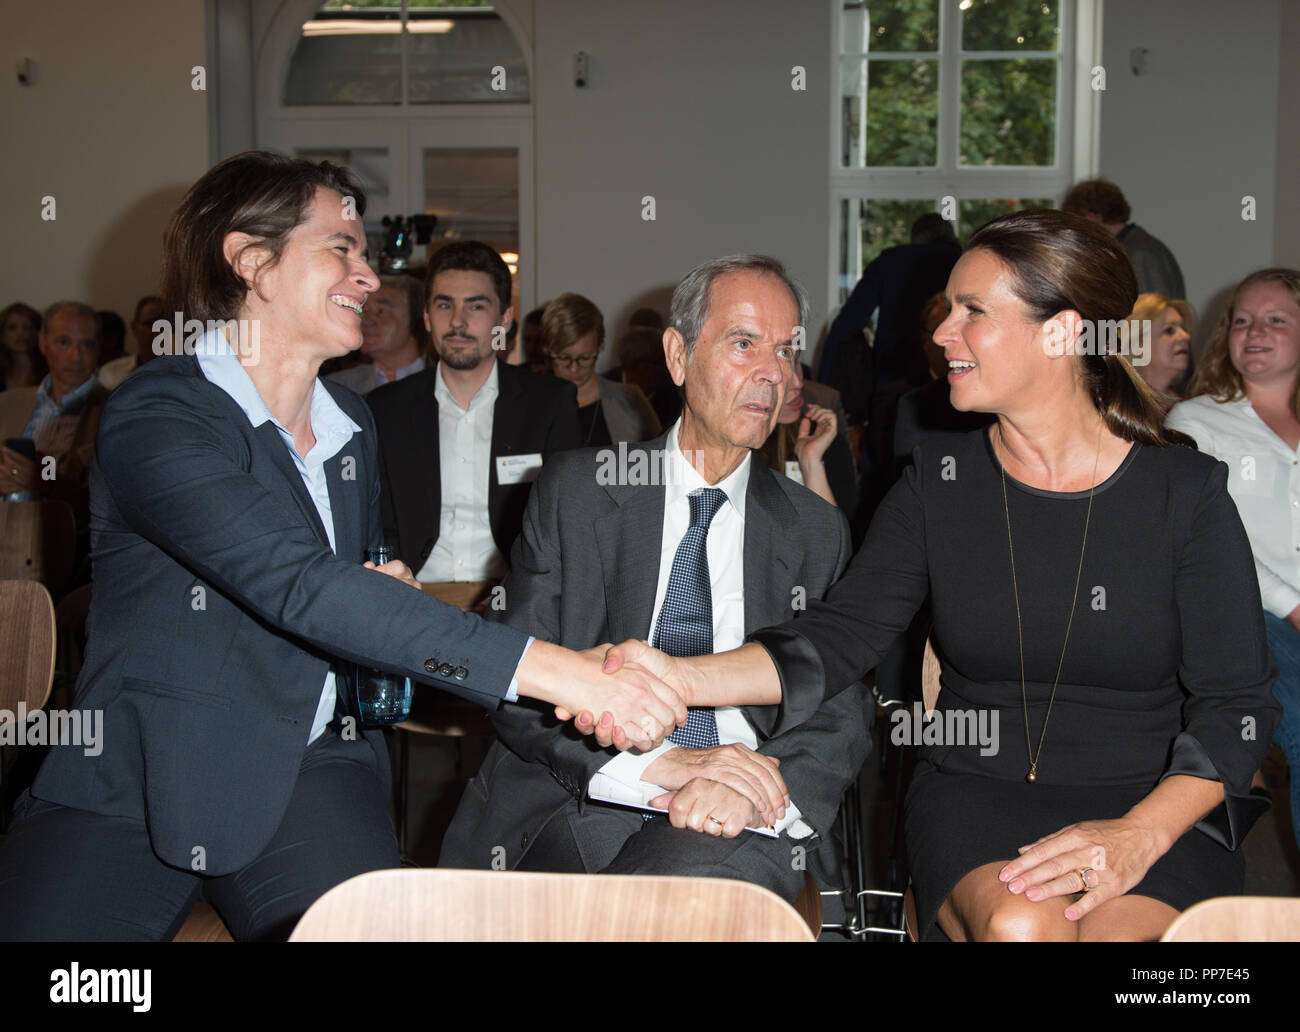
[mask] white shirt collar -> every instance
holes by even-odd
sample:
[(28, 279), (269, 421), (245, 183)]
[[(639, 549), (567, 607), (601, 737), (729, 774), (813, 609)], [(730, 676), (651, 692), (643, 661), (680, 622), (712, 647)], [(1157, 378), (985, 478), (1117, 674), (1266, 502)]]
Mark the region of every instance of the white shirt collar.
[(680, 417), (669, 432), (665, 446), (670, 468), (679, 474), (666, 477), (665, 505), (669, 506), (678, 503), (691, 493), (701, 488), (716, 487), (722, 490), (742, 520), (745, 516), (745, 505), (751, 464), (753, 456), (752, 451), (746, 456), (734, 471), (717, 484), (709, 484), (686, 458), (680, 447), (678, 438), (681, 422)]
[[(247, 372), (239, 361), (221, 330), (215, 328), (207, 331), (195, 347), (195, 357), (205, 378), (228, 394), (244, 412), (255, 429), (270, 420), (283, 435), (291, 436), (290, 431), (273, 416)], [(334, 455), (351, 436), (362, 429), (339, 407), (318, 377), (314, 382), (310, 411), (312, 431), (318, 442), (311, 452), (321, 461)]]
[[(485, 403), (494, 402), (499, 392), (499, 379), (497, 361), (493, 358), (490, 372), (487, 378), (475, 394), (470, 403), (471, 408), (481, 401)], [(452, 404), (460, 407), (447, 386), (443, 376), (443, 363), (439, 361), (436, 368), (435, 385), (435, 396), (440, 405)]]

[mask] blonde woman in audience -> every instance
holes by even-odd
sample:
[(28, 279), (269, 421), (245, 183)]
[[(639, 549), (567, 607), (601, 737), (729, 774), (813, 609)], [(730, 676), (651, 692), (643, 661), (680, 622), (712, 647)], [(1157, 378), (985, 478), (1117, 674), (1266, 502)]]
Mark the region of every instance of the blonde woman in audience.
[(583, 445), (596, 446), (644, 441), (660, 434), (663, 429), (646, 396), (634, 385), (615, 382), (597, 375), (595, 367), (605, 339), (604, 320), (598, 307), (584, 296), (564, 292), (548, 304), (543, 313), (541, 325), (541, 346), (549, 358), (554, 375), (577, 386), (581, 437)]
[(1166, 424), (1194, 437), (1200, 449), (1223, 460), (1229, 467), (1228, 483), (1252, 547), (1261, 592), (1268, 643), (1280, 670), (1273, 690), (1284, 711), (1273, 740), (1286, 752), (1291, 773), (1291, 813), (1293, 829), (1300, 841), (1300, 552), (1295, 545), (1300, 521), (1300, 270), (1273, 268), (1250, 274), (1237, 286), (1210, 339), (1188, 390), (1190, 399), (1172, 408)]
[(1161, 397), (1161, 406), (1166, 411), (1184, 397), (1182, 390), (1188, 378), (1191, 366), (1190, 343), (1194, 316), (1190, 304), (1184, 300), (1170, 298), (1155, 291), (1140, 294), (1129, 317), (1129, 322), (1151, 323), (1146, 361), (1133, 363), (1136, 371)]

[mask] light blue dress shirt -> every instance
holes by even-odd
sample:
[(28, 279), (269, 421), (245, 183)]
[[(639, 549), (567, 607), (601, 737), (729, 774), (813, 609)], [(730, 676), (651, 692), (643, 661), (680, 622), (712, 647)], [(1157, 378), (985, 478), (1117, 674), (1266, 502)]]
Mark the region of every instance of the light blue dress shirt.
[[(242, 409), (255, 429), (270, 420), (278, 431), (313, 501), (328, 536), (331, 549), (336, 549), (335, 532), (324, 464), (338, 453), (361, 428), (341, 410), (318, 378), (315, 382), (310, 408), (310, 422), (316, 442), (305, 457), (295, 451), (293, 434), (273, 416), (220, 330), (209, 330), (195, 348), (195, 355), (204, 377), (227, 393)], [(332, 668), (326, 675), (308, 742), (316, 741), (333, 718), (336, 699), (336, 679)]]

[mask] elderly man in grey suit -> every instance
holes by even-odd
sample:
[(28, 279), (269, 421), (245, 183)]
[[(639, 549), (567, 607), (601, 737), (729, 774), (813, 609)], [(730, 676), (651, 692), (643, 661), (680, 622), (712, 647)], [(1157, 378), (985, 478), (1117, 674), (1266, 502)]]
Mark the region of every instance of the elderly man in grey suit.
[[(805, 295), (773, 258), (733, 256), (700, 265), (677, 286), (664, 342), (668, 367), (687, 398), (682, 418), (666, 435), (643, 444), (563, 453), (546, 466), (534, 487), (505, 588), (504, 620), (518, 629), (578, 649), (640, 637), (684, 656), (739, 646), (747, 632), (790, 617), (809, 595), (820, 596), (843, 570), (851, 552), (846, 523), (834, 507), (750, 457), (774, 426), (798, 353), (791, 339), (806, 315)], [(868, 752), (870, 708), (860, 684), (825, 701), (790, 684), (778, 706), (692, 710), (688, 724), (653, 752), (620, 754), (597, 744), (609, 731), (584, 738), (543, 707), (510, 704), (493, 716), (500, 738), (468, 787), (443, 844), (441, 867), (725, 876), (752, 881), (793, 900)]]

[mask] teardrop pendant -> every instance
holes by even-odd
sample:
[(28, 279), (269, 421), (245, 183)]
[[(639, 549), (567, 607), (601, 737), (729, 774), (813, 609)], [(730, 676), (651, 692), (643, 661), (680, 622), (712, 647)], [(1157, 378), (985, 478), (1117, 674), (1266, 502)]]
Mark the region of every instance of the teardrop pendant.
[(1037, 779), (1037, 775), (1035, 767), (1031, 767), (1026, 775), (1025, 780), (1031, 784), (1035, 783)]

